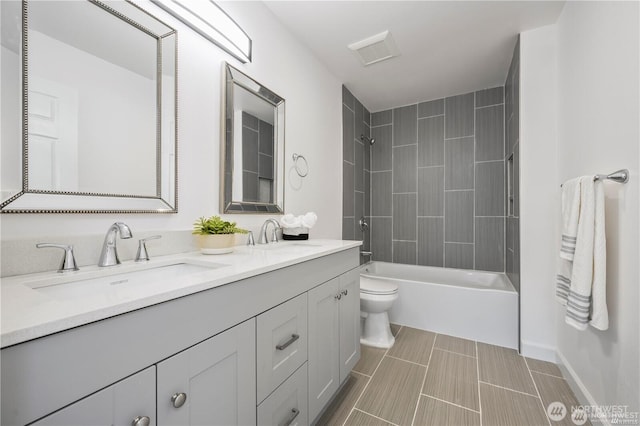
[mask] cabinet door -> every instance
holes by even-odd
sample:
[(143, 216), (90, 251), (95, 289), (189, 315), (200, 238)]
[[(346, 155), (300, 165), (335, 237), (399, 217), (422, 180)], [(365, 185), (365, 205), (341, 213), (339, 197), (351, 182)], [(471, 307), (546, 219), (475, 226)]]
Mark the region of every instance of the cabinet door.
[(336, 278), (316, 287), (308, 292), (308, 320), (309, 342), (308, 364), (309, 374), (309, 420), (312, 422), (331, 398), (339, 386), (339, 321), (338, 316), (339, 302), (338, 298), (340, 280)]
[(157, 395), (158, 425), (256, 425), (255, 319), (251, 319), (188, 349), (162, 362), (157, 365)]
[(360, 284), (360, 274), (359, 267), (340, 276), (340, 284), (341, 298), (339, 302), (339, 320), (340, 328), (339, 332), (340, 338), (340, 381), (341, 383), (348, 378), (349, 374), (360, 358), (360, 300), (359, 296)]
[(42, 419), (32, 424), (36, 426), (109, 426), (113, 425), (120, 426), (140, 426), (147, 425), (152, 426), (156, 425), (155, 412), (155, 367), (150, 367), (142, 371), (110, 386)]

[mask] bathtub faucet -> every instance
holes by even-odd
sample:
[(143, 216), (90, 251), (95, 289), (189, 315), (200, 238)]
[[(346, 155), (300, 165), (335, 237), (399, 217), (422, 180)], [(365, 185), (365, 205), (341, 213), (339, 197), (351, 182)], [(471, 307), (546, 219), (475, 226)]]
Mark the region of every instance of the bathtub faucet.
[(361, 251), (360, 254), (360, 256), (365, 256), (369, 257), (369, 261), (371, 261), (373, 254), (371, 251)]

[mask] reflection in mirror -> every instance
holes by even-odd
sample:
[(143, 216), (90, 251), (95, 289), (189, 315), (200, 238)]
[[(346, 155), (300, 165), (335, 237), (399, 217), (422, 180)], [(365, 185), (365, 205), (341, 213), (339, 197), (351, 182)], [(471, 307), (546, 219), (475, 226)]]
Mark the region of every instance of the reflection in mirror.
[(281, 213), (283, 209), (284, 175), (284, 100), (255, 81), (229, 65), (226, 65), (225, 98), (225, 114), (223, 118), (225, 129), (225, 141), (223, 155), (224, 160), (222, 201), (224, 213)]
[[(121, 211), (176, 212), (176, 121), (175, 117), (176, 89), (176, 40), (175, 31), (128, 1), (59, 1), (2, 2), (2, 190), (2, 212), (60, 211), (79, 212)], [(5, 109), (5, 89), (10, 95)], [(27, 20), (21, 35), (22, 19)], [(19, 127), (21, 109), (23, 126)], [(19, 93), (21, 77), (23, 91)]]

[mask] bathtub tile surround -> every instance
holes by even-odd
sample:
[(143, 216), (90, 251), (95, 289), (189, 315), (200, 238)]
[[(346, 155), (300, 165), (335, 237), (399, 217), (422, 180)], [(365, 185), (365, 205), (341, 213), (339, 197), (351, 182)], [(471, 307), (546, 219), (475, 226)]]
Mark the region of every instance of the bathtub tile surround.
[[(371, 247), (370, 239), (371, 221), (371, 157), (370, 153), (371, 145), (367, 142), (360, 139), (360, 135), (371, 136), (370, 125), (372, 120), (370, 112), (353, 95), (346, 87), (342, 86), (343, 102), (342, 107), (343, 141), (343, 216), (342, 238), (348, 240), (363, 240), (363, 250), (369, 251)], [(358, 224), (361, 217), (365, 217), (370, 226), (368, 230), (362, 232)], [(374, 210), (382, 208), (384, 206), (377, 206)], [(391, 185), (390, 177), (387, 185)]]
[(505, 187), (505, 194), (507, 194), (505, 201), (506, 223), (506, 255), (505, 272), (518, 292), (520, 285), (520, 244), (519, 221), (519, 114), (519, 67), (519, 48), (520, 44), (518, 38), (505, 84), (505, 164), (507, 168)]
[[(441, 426), (446, 424), (470, 426), (491, 425), (549, 425), (545, 410), (550, 402), (561, 401), (568, 407), (579, 404), (555, 364), (523, 358), (513, 350), (483, 344), (473, 341), (392, 324), (397, 343), (402, 341), (403, 349), (369, 350), (363, 346), (361, 358), (344, 387), (319, 421), (319, 425), (390, 425)], [(522, 393), (522, 383), (505, 381), (498, 385), (486, 381), (487, 366), (498, 365), (506, 361), (523, 373), (522, 381), (531, 392)], [(570, 417), (558, 424), (572, 424)], [(503, 366), (505, 376), (510, 369)], [(391, 369), (397, 370), (398, 374), (390, 374)], [(419, 358), (414, 357), (417, 353), (424, 354)]]
[[(371, 135), (377, 140), (371, 151), (371, 190), (372, 216), (371, 245), (375, 260), (432, 266), (485, 270), (501, 272), (505, 271), (504, 132), (504, 99), (502, 86), (373, 113), (371, 117)], [(389, 236), (389, 220), (391, 224), (391, 236)]]

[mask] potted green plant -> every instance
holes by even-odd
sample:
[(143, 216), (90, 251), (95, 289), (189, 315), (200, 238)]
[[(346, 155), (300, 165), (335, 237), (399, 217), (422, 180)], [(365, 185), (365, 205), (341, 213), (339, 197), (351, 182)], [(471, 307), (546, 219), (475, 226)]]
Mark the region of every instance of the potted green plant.
[(249, 231), (237, 227), (235, 222), (230, 222), (222, 220), (219, 216), (212, 216), (208, 218), (200, 217), (193, 225), (193, 230), (198, 246), (203, 254), (220, 254), (232, 252), (235, 244), (235, 234), (245, 234)]

